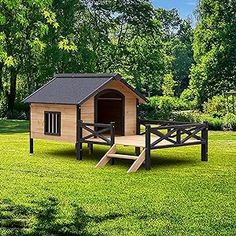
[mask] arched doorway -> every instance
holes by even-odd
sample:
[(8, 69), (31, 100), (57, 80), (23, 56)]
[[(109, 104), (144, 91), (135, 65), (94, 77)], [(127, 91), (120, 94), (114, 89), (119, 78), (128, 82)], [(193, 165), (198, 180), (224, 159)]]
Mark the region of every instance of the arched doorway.
[(118, 135), (124, 135), (124, 99), (125, 99), (123, 94), (116, 90), (108, 89), (110, 90), (104, 90), (97, 95), (96, 94), (95, 101), (95, 122), (98, 123), (106, 123), (115, 122), (115, 134)]

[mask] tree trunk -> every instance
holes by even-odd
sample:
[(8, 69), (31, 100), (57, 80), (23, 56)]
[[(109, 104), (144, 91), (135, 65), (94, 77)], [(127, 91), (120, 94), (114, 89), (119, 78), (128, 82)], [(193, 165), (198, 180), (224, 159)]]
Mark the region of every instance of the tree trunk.
[(0, 95), (3, 91), (3, 68), (4, 64), (2, 63), (0, 63)]
[(16, 84), (17, 72), (16, 68), (11, 68), (10, 71), (10, 91), (7, 91), (7, 117), (8, 119), (13, 118), (13, 114), (15, 102), (16, 96)]

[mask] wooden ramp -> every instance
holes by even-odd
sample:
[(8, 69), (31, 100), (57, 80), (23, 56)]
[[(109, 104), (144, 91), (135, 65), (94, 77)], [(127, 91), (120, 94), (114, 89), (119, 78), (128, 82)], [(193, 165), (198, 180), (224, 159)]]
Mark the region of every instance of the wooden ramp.
[(136, 172), (143, 163), (144, 163), (145, 159), (145, 149), (141, 152), (139, 156), (127, 155), (121, 154), (117, 154), (116, 151), (116, 144), (114, 144), (102, 158), (98, 163), (97, 162), (96, 168), (101, 168), (105, 166), (111, 159), (123, 159), (132, 160), (134, 161), (130, 168), (129, 167), (128, 173)]

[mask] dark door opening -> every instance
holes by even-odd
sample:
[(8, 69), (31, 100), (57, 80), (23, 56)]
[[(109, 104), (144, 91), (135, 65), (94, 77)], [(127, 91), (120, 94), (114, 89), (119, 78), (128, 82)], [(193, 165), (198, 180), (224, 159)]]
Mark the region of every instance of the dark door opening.
[(100, 123), (104, 123), (106, 124), (111, 122), (115, 122), (115, 134), (118, 135), (124, 135), (124, 95), (119, 92), (115, 90), (104, 90), (95, 97), (95, 122)]

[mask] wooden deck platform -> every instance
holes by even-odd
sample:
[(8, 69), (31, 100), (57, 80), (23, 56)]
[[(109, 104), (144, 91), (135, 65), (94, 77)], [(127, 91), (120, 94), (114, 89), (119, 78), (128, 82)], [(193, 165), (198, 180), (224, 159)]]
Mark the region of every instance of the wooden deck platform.
[[(119, 145), (130, 146), (145, 148), (145, 135), (134, 135), (130, 136), (116, 136), (115, 139), (115, 144)], [(162, 140), (158, 145), (159, 148), (175, 146), (175, 145), (166, 140)], [(99, 143), (103, 144), (104, 142), (105, 141), (100, 138), (91, 138), (86, 141), (90, 141), (90, 142), (99, 144)], [(190, 140), (186, 141), (185, 145), (189, 144), (190, 145), (198, 144), (200, 143), (195, 141), (197, 140), (192, 139), (188, 139)], [(151, 136), (151, 143), (155, 141), (156, 139), (156, 137), (155, 136)], [(175, 139), (173, 138), (172, 140), (174, 141)]]
[[(142, 121), (138, 122), (146, 127), (141, 134), (139, 125), (137, 128), (137, 135), (117, 136), (115, 134), (115, 123), (111, 122), (110, 124), (90, 123), (85, 123), (81, 120), (79, 127), (79, 136), (77, 144), (76, 142), (77, 159), (82, 159), (82, 143), (88, 143), (89, 152), (92, 153), (93, 149), (93, 144), (108, 145), (111, 147), (102, 158), (97, 165), (99, 168), (104, 166), (110, 161), (114, 161), (114, 159), (131, 159), (135, 161), (128, 171), (128, 173), (135, 172), (144, 163), (147, 170), (151, 169), (151, 151), (155, 149), (168, 148), (172, 148), (181, 146), (196, 145), (201, 145), (201, 161), (208, 161), (208, 126), (207, 122), (201, 123), (185, 123), (157, 121)], [(130, 146), (135, 147), (135, 156), (126, 155), (117, 153), (116, 145)], [(87, 132), (83, 136), (83, 131)]]

